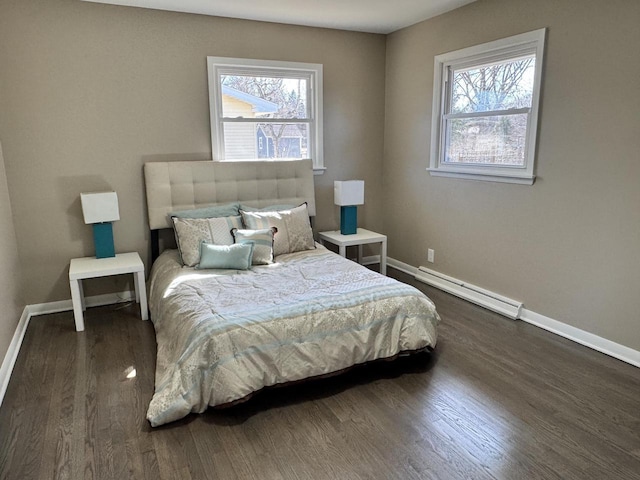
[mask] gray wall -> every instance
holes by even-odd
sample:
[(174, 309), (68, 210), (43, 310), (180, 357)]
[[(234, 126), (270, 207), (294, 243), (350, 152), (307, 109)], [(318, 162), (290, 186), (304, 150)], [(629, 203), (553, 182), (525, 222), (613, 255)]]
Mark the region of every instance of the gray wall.
[(17, 245), (5, 170), (4, 160), (2, 150), (2, 144), (0, 147), (0, 272), (0, 364), (4, 358), (14, 333), (24, 306), (23, 300), (19, 290), (21, 284), (20, 279), (21, 272), (19, 264)]
[[(25, 0), (0, 4), (0, 132), (16, 230), (2, 230), (0, 265), (5, 280), (23, 272), (22, 287), (8, 281), (0, 290), (7, 296), (7, 335), (11, 333), (20, 311), (14, 300), (24, 291), (20, 305), (69, 299), (67, 272), (69, 258), (92, 254), (91, 228), (82, 223), (78, 195), (83, 191), (113, 187), (119, 194), (123, 218), (114, 224), (117, 251), (138, 251), (147, 260), (148, 244), (141, 171), (144, 161), (210, 158), (206, 55), (233, 56), (322, 63), (325, 69), (325, 149), (327, 173), (317, 178), (318, 229), (336, 228), (339, 214), (331, 199), (334, 179), (364, 178), (367, 182), (366, 203), (360, 210), (361, 225), (388, 233), (390, 255), (412, 265), (426, 264), (426, 248), (436, 249), (435, 269), (525, 302), (526, 308), (639, 350), (640, 276), (640, 136), (640, 63), (634, 50), (640, 43), (640, 4), (635, 0), (483, 0), (385, 37), (373, 35), (209, 17), (87, 3), (76, 0)], [(549, 27), (538, 152), (538, 179), (533, 187), (429, 177), (427, 173), (434, 55), (542, 27)], [(88, 295), (129, 288), (121, 278), (88, 285)], [(3, 200), (0, 213), (8, 218), (11, 211)], [(20, 267), (14, 261), (17, 236)], [(1, 331), (0, 346), (9, 342)]]
[[(640, 112), (640, 63), (637, 52), (640, 42), (640, 3), (636, 0), (480, 0), (473, 4), (389, 35), (387, 45), (385, 154), (384, 159), (384, 227), (389, 236), (389, 255), (412, 265), (428, 265), (436, 270), (524, 302), (526, 308), (635, 349), (640, 349)], [(425, 170), (429, 160), (434, 55), (544, 27), (548, 27), (537, 162), (537, 180), (533, 187), (432, 177)], [(435, 265), (426, 263), (427, 248), (435, 248)]]
[[(0, 136), (4, 141), (7, 176), (16, 219), (15, 226), (25, 286), (27, 304), (69, 299), (68, 259), (93, 254), (91, 227), (82, 224), (79, 192), (112, 188), (118, 192), (122, 219), (114, 224), (115, 245), (118, 252), (138, 251), (146, 262), (148, 255), (148, 234), (143, 193), (142, 165), (147, 161), (211, 158), (206, 56), (212, 55), (320, 63), (324, 64), (324, 138), (326, 174), (316, 177), (318, 214), (315, 225), (322, 230), (338, 226), (339, 211), (333, 204), (333, 179), (365, 178), (368, 186), (367, 203), (361, 210), (362, 224), (380, 230), (382, 205), (381, 182), (383, 144), (385, 36), (236, 20), (82, 2), (77, 0), (26, 0), (0, 3)], [(85, 292), (89, 295), (128, 288), (122, 279), (112, 278), (90, 282)]]

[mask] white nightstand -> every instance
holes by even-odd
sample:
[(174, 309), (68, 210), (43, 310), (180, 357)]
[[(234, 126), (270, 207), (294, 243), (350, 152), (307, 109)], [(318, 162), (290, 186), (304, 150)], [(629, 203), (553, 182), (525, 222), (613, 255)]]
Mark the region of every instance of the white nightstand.
[(380, 273), (386, 276), (387, 248), (387, 236), (358, 227), (357, 233), (349, 235), (344, 235), (337, 231), (328, 231), (319, 233), (319, 239), (322, 244), (328, 242), (338, 246), (340, 255), (346, 258), (346, 247), (351, 246), (358, 246), (358, 263), (362, 263), (362, 255), (363, 245), (368, 244), (377, 243), (381, 243), (380, 260)]
[(142, 320), (148, 320), (148, 311), (145, 280), (144, 265), (137, 252), (117, 254), (115, 257), (107, 258), (84, 257), (70, 260), (69, 277), (75, 321), (77, 331), (84, 331), (83, 311), (86, 309), (82, 284), (83, 279), (133, 273), (135, 286), (136, 302), (140, 303), (141, 315)]

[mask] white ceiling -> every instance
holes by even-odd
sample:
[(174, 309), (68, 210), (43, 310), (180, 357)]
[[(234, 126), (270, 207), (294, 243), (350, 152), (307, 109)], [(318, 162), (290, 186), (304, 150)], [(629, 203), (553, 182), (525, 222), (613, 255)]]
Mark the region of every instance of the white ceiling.
[(93, 2), (156, 9), (253, 20), (339, 29), (386, 34), (465, 5), (476, 0), (83, 0)]

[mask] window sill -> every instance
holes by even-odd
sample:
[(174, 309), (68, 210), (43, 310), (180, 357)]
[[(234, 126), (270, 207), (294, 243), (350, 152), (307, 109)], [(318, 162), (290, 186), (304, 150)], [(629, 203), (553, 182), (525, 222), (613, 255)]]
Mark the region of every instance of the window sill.
[(327, 169), (326, 167), (320, 167), (314, 166), (313, 169), (314, 175), (323, 175)]
[(463, 172), (455, 170), (448, 170), (440, 168), (427, 168), (431, 176), (455, 178), (483, 181), (529, 185), (533, 185), (536, 177), (535, 175), (523, 175), (507, 174), (491, 172)]

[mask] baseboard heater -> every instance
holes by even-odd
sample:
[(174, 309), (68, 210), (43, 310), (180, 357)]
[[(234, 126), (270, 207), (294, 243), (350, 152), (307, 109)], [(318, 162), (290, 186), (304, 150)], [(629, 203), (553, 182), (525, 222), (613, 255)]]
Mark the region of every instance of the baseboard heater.
[(519, 302), (451, 277), (445, 275), (422, 266), (420, 266), (416, 272), (415, 279), (449, 293), (515, 320), (519, 318), (523, 304)]

